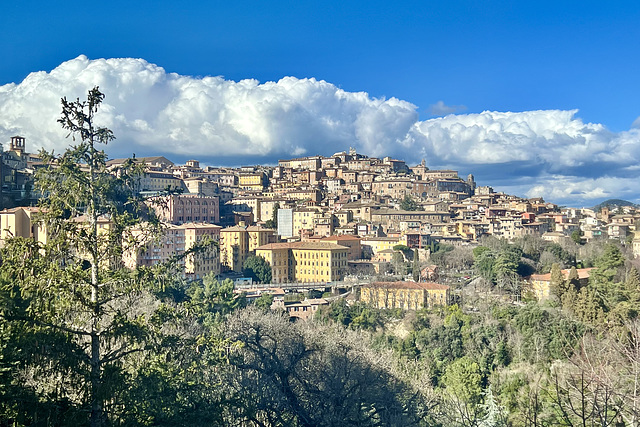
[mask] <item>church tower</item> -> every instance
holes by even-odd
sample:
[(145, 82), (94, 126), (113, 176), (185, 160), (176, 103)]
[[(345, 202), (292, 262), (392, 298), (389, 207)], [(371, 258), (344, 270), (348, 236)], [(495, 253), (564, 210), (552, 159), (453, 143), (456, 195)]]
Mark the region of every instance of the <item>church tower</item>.
[(10, 147), (10, 151), (13, 151), (20, 155), (22, 155), (25, 151), (25, 138), (20, 136), (15, 136), (11, 137)]

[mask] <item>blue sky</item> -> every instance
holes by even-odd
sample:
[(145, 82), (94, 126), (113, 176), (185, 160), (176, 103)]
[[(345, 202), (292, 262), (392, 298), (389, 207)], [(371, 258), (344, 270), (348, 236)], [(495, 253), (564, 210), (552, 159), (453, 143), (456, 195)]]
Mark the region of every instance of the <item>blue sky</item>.
[[(467, 116), (486, 111), (519, 113), (540, 110), (578, 110), (567, 123), (597, 124), (600, 137), (611, 131), (614, 148), (634, 146), (636, 134), (626, 134), (640, 114), (640, 62), (636, 47), (640, 45), (640, 6), (635, 2), (555, 1), (517, 2), (509, 1), (393, 2), (361, 1), (339, 2), (267, 2), (263, 1), (182, 3), (162, 1), (59, 2), (23, 1), (1, 6), (0, 25), (4, 34), (0, 40), (0, 84), (6, 87), (1, 96), (18, 98), (10, 83), (20, 84), (32, 71), (51, 71), (82, 54), (93, 60), (101, 58), (141, 58), (172, 73), (197, 79), (207, 76), (223, 76), (225, 81), (256, 79), (260, 84), (288, 77), (321, 79), (346, 92), (366, 92), (370, 99), (397, 99), (412, 104), (416, 120), (424, 121), (450, 112)], [(568, 202), (587, 203), (611, 196), (639, 199), (629, 183), (610, 182), (605, 189), (605, 179), (636, 179), (634, 164), (624, 163), (625, 173), (613, 174), (618, 165), (614, 160), (599, 173), (588, 160), (572, 166), (568, 178), (562, 168), (546, 159), (540, 172), (539, 153), (530, 160), (523, 157), (486, 161), (445, 155), (436, 147), (423, 152), (439, 166), (450, 166), (497, 181), (497, 187), (528, 192), (535, 187), (534, 179), (597, 180), (590, 190), (576, 186), (575, 190), (545, 194)], [(283, 155), (283, 150), (264, 149), (250, 159), (271, 161)], [(316, 140), (293, 147), (301, 154), (310, 154)], [(614, 150), (605, 142), (594, 153), (601, 157)], [(167, 150), (168, 154), (178, 158), (188, 156), (187, 150)], [(29, 132), (9, 123), (4, 125), (6, 132)], [(240, 153), (228, 153), (225, 161), (238, 161)], [(502, 164), (507, 177), (496, 173), (496, 163)], [(395, 145), (407, 140), (403, 136), (388, 143)], [(430, 148), (434, 133), (425, 131)], [(304, 140), (304, 132), (297, 130), (291, 133)], [(128, 83), (122, 80), (112, 91)], [(356, 140), (363, 131), (355, 129)], [(35, 132), (33, 138), (47, 139)], [(124, 131), (124, 138), (135, 138)], [(630, 188), (616, 191), (623, 184)], [(363, 142), (364, 149), (373, 146)]]

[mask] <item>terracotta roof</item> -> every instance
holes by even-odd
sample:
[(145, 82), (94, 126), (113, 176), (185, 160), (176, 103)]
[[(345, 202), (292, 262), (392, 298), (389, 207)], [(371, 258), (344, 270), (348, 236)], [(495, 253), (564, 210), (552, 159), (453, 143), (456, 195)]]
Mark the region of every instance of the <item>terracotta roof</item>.
[(282, 249), (286, 249), (291, 248), (293, 243), (285, 242), (281, 242), (283, 243), (272, 243), (263, 245), (255, 249), (258, 250), (269, 250)]
[(198, 228), (217, 229), (222, 229), (222, 227), (218, 225), (209, 223), (197, 222), (190, 222), (188, 223), (184, 223), (182, 226), (185, 228)]
[[(530, 276), (530, 280), (548, 281), (552, 280), (551, 279), (551, 273), (547, 273), (545, 274), (534, 274)], [(590, 271), (595, 268), (584, 268), (582, 269), (577, 269), (579, 279), (586, 279), (590, 277)], [(570, 269), (563, 269), (562, 273), (565, 279), (569, 277)]]
[(331, 240), (342, 241), (342, 240), (347, 241), (357, 240), (361, 240), (361, 238), (357, 236), (351, 235), (333, 235), (321, 239), (327, 241)]

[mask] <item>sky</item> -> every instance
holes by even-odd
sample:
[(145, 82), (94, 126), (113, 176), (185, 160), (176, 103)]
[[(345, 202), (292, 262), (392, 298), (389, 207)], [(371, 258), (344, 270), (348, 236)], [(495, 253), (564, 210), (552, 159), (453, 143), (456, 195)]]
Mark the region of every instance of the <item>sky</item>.
[(82, 98), (96, 84), (107, 96), (98, 117), (118, 138), (105, 149), (110, 157), (164, 155), (178, 163), (194, 157), (209, 165), (273, 164), (280, 158), (317, 154), (328, 155), (353, 147), (369, 156), (391, 155), (413, 165), (424, 159), (430, 168), (454, 168), (464, 177), (473, 173), (478, 184), (525, 197), (542, 197), (555, 203), (572, 206), (592, 206), (610, 197), (640, 202), (640, 87), (637, 83), (640, 72), (640, 3), (627, 1), (439, 1), (299, 1), (177, 2), (162, 1), (52, 2), (26, 0), (0, 6), (0, 142), (7, 146), (11, 135), (25, 135), (29, 151), (42, 147), (59, 152), (71, 143), (57, 123), (61, 97)]

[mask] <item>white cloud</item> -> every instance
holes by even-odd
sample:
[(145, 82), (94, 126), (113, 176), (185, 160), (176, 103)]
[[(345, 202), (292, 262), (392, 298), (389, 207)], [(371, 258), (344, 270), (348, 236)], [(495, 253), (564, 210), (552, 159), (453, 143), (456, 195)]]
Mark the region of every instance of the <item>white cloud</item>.
[[(486, 112), (477, 114), (455, 115), (433, 119), (417, 123), (412, 134), (428, 153), (442, 161), (467, 164), (505, 163), (518, 161), (533, 162), (543, 162), (556, 167), (575, 167), (591, 162), (611, 159), (611, 149), (628, 150), (629, 146), (623, 149), (630, 133), (613, 134), (600, 124), (584, 123), (575, 117), (577, 110), (564, 111), (558, 110), (515, 112)], [(637, 157), (639, 152), (635, 148), (628, 153)], [(633, 132), (633, 137), (637, 139), (637, 132)]]
[[(363, 92), (347, 92), (326, 81), (286, 77), (276, 82), (261, 83), (255, 80), (229, 81), (221, 77), (198, 78), (171, 73), (142, 59), (123, 58), (90, 60), (81, 56), (60, 65), (50, 72), (35, 72), (19, 83), (0, 86), (0, 142), (7, 143), (11, 135), (20, 134), (27, 138), (28, 149), (35, 151), (41, 146), (60, 151), (70, 144), (56, 121), (60, 113), (60, 97), (84, 98), (88, 89), (96, 85), (107, 95), (98, 118), (114, 131), (117, 138), (107, 150), (111, 157), (155, 154), (196, 157), (225, 165), (225, 159), (247, 155), (273, 162), (278, 158), (316, 154), (331, 154), (351, 146), (368, 155), (391, 155), (414, 164), (425, 158), (429, 167), (453, 167), (464, 173), (474, 173), (482, 185), (493, 185), (483, 179), (495, 179), (500, 173), (503, 182), (511, 179), (517, 183), (518, 194), (544, 194), (552, 200), (567, 203), (608, 196), (638, 198), (639, 191), (631, 183), (637, 178), (640, 161), (640, 127), (616, 134), (598, 123), (585, 123), (577, 116), (577, 110), (556, 110), (462, 114), (418, 121), (417, 106), (395, 98), (373, 98)], [(453, 107), (440, 101), (433, 106), (448, 114)]]
[(435, 103), (429, 106), (429, 111), (432, 115), (437, 116), (442, 116), (450, 114), (467, 110), (467, 107), (463, 105), (453, 105), (449, 106), (445, 104), (441, 99)]
[(141, 59), (106, 59), (92, 60), (82, 56), (62, 64), (49, 73), (43, 72), (32, 73), (22, 83), (0, 86), (0, 136), (5, 142), (11, 134), (23, 134), (31, 146), (61, 149), (69, 144), (56, 121), (59, 115), (61, 96), (73, 98), (86, 96), (86, 91), (97, 84), (106, 96), (99, 117), (103, 124), (111, 128), (118, 138), (109, 152), (113, 155), (126, 155), (137, 150), (147, 151), (152, 149), (169, 154), (199, 154), (221, 156), (256, 155), (269, 156), (312, 153), (319, 150), (336, 151), (357, 143), (361, 150), (374, 154), (384, 154), (386, 146), (403, 140), (417, 119), (416, 105), (396, 99), (374, 99), (363, 93), (350, 93), (324, 81), (286, 77), (277, 82), (260, 83), (256, 80), (228, 81), (221, 77), (197, 78), (168, 73), (162, 68)]
[(529, 197), (543, 197), (548, 200), (582, 201), (585, 206), (591, 206), (597, 204), (598, 201), (610, 198), (622, 198), (637, 202), (638, 198), (637, 183), (637, 178), (603, 177), (593, 179), (589, 178), (573, 176), (561, 176), (555, 175), (538, 179), (536, 185), (522, 193)]

